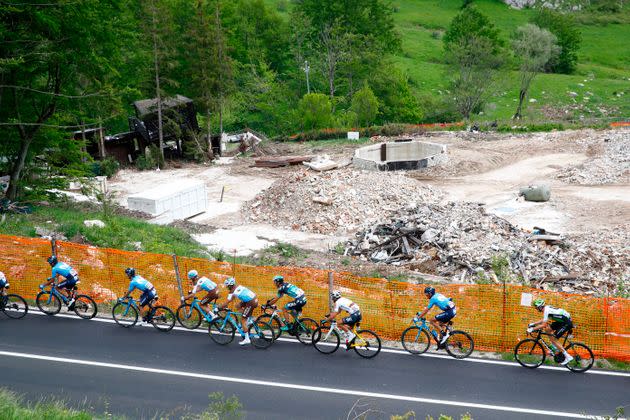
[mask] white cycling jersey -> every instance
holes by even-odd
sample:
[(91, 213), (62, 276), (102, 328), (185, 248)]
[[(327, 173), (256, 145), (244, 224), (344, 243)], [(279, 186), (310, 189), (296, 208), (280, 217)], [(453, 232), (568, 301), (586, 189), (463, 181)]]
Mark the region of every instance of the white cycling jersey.
[(202, 290), (209, 292), (217, 288), (217, 284), (212, 281), (206, 277), (201, 277), (197, 282), (193, 288), (192, 293), (197, 293), (197, 291)]
[(360, 307), (349, 299), (344, 297), (340, 297), (335, 303), (334, 311), (339, 313), (342, 309), (351, 315), (355, 313), (360, 312)]
[(565, 318), (572, 319), (569, 313), (563, 309), (554, 307), (549, 305), (546, 305), (543, 312), (544, 316), (544, 321), (550, 320), (555, 321), (563, 321), (564, 316)]

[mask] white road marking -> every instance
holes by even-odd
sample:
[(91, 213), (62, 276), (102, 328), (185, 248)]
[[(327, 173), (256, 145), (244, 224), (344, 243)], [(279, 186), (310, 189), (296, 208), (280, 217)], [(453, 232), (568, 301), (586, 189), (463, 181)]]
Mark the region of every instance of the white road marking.
[[(455, 359), (447, 355), (431, 353), (425, 353), (421, 355), (413, 355), (403, 350), (387, 348), (382, 348), (380, 352), (385, 353), (396, 354), (414, 357), (443, 359), (456, 362), (480, 363), (522, 368), (518, 363), (514, 362), (499, 360), (475, 358)], [(605, 370), (591, 369), (584, 374), (592, 374), (609, 376), (630, 377), (630, 372), (611, 371)], [(572, 373), (566, 367), (552, 366), (540, 366), (538, 369), (559, 371), (567, 373)], [(172, 330), (187, 332), (207, 334), (207, 330), (203, 329), (198, 329), (192, 330), (176, 326)], [(76, 316), (67, 314), (58, 314), (54, 316), (57, 317), (79, 320), (83, 322), (87, 321)], [(98, 318), (94, 318), (88, 321), (115, 324), (114, 319)], [(281, 337), (277, 341), (296, 343), (300, 343), (297, 339)], [(42, 315), (47, 315), (42, 312), (37, 310), (31, 310), (29, 307), (29, 314)], [(143, 323), (145, 324), (136, 324), (134, 327), (154, 328), (151, 324)]]
[(210, 380), (260, 386), (293, 389), (323, 393), (347, 395), (422, 403), (454, 406), (499, 411), (561, 417), (588, 419), (603, 419), (603, 417), (595, 416), (582, 413), (576, 413), (533, 409), (458, 401), (437, 399), (381, 393), (326, 387), (312, 386), (278, 382), (265, 381), (234, 377), (152, 368), (130, 365), (109, 363), (85, 360), (62, 358), (35, 354), (0, 351), (0, 356), (2, 356), (40, 360), (77, 365), (81, 365), (150, 373)]

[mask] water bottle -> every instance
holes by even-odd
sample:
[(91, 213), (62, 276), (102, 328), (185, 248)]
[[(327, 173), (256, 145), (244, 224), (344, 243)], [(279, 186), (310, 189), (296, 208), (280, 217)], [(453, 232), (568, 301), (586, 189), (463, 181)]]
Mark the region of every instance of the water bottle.
[(557, 351), (557, 349), (554, 345), (550, 343), (550, 345), (549, 345), (552, 355), (555, 355)]

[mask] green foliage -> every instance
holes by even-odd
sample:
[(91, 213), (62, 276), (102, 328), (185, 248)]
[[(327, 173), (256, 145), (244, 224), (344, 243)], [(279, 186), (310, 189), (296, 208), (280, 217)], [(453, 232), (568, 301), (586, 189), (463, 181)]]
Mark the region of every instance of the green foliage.
[(211, 402), (206, 410), (199, 415), (196, 415), (192, 418), (202, 420), (241, 420), (244, 416), (242, 412), (242, 406), (235, 394), (228, 398), (224, 397), (223, 393), (220, 392), (210, 393), (209, 396)]
[(111, 157), (108, 157), (100, 161), (95, 161), (92, 165), (92, 173), (97, 176), (105, 176), (108, 178), (112, 177), (117, 173), (120, 168), (119, 162), (115, 159)]
[(456, 45), (465, 45), (473, 39), (484, 39), (489, 42), (493, 52), (499, 52), (504, 43), (499, 34), (499, 30), (493, 25), (487, 17), (474, 7), (466, 7), (457, 15), (452, 20), (443, 38), (444, 48), (447, 52)]
[(362, 89), (356, 92), (352, 99), (351, 109), (356, 115), (358, 125), (363, 127), (368, 126), (373, 122), (374, 122), (377, 116), (379, 108), (379, 102), (367, 83), (365, 83)]
[(316, 93), (311, 93), (303, 96), (298, 105), (298, 111), (300, 116), (301, 126), (306, 130), (310, 130), (329, 127), (332, 125), (332, 106), (329, 98), (327, 95)]
[(561, 49), (560, 53), (555, 59), (550, 61), (547, 66), (547, 70), (551, 72), (569, 74), (574, 72), (577, 67), (578, 57), (581, 41), (581, 34), (573, 17), (569, 14), (562, 14), (547, 8), (541, 8), (533, 17), (531, 22), (542, 28), (546, 29), (556, 36), (558, 45)]
[(621, 280), (619, 280), (616, 287), (615, 296), (627, 299), (630, 299), (630, 285), (626, 283), (625, 283)]
[(499, 280), (504, 281), (508, 281), (510, 274), (510, 269), (508, 257), (505, 255), (496, 255), (492, 257), (491, 264), (491, 268)]
[(265, 251), (270, 253), (277, 254), (285, 258), (299, 257), (304, 254), (296, 247), (290, 244), (281, 242), (271, 246), (265, 249)]

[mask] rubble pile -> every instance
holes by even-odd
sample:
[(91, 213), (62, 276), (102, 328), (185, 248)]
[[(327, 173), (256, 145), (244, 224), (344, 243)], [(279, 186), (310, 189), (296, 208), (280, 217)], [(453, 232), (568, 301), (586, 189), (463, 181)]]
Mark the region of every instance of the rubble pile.
[(613, 292), (620, 282), (630, 282), (630, 229), (626, 226), (608, 232), (564, 238), (558, 236), (524, 232), (504, 219), (487, 213), (482, 206), (476, 203), (450, 203), (445, 205), (424, 204), (405, 210), (387, 222), (375, 224), (357, 234), (357, 238), (348, 243), (344, 253), (375, 262), (400, 265), (423, 272), (434, 273), (456, 282), (470, 283), (481, 282), (500, 282), (497, 272), (510, 281), (519, 281), (546, 289), (589, 294)]
[(285, 177), (260, 194), (245, 207), (245, 217), (251, 222), (260, 222), (291, 229), (326, 234), (345, 234), (375, 223), (410, 205), (414, 206), (418, 203), (436, 202), (443, 196), (438, 191), (406, 176), (402, 173), (386, 172), (360, 171), (348, 168), (318, 173), (306, 169)]
[(567, 183), (574, 184), (591, 185), (615, 183), (630, 183), (630, 130), (617, 130), (604, 132), (596, 136), (591, 136), (578, 140), (578, 144), (583, 145), (591, 156), (582, 164), (569, 167), (559, 171), (557, 178)]

